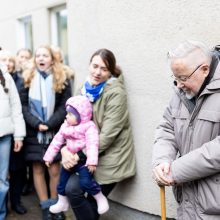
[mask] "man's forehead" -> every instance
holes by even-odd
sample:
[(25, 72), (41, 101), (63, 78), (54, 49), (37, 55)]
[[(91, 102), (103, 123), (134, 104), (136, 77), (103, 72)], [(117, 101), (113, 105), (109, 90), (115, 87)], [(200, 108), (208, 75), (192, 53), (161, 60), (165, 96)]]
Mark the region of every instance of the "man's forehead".
[(197, 65), (198, 65), (203, 62), (204, 62), (204, 56), (203, 56), (197, 52), (193, 52), (184, 57), (180, 58), (175, 58), (171, 60), (170, 65), (171, 63), (171, 67), (172, 69), (174, 68), (178, 68), (182, 69), (182, 68), (184, 69), (193, 68)]
[(182, 69), (186, 67), (184, 66), (187, 66), (186, 60), (182, 58), (178, 58), (171, 60), (171, 61), (170, 65), (171, 63), (171, 68), (174, 69)]

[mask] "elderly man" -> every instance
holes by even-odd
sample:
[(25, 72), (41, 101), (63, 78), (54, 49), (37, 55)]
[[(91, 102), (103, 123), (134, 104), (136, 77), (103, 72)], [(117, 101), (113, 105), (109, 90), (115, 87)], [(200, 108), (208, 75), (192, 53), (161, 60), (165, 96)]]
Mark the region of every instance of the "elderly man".
[(156, 135), (153, 150), (153, 176), (158, 185), (174, 185), (174, 194), (179, 206), (177, 212), (177, 220), (220, 220), (220, 135), (220, 66), (218, 58), (201, 43), (192, 41), (187, 41), (182, 43), (175, 49), (168, 53), (168, 57), (174, 80), (174, 94), (170, 102), (163, 115), (163, 119), (156, 130)]

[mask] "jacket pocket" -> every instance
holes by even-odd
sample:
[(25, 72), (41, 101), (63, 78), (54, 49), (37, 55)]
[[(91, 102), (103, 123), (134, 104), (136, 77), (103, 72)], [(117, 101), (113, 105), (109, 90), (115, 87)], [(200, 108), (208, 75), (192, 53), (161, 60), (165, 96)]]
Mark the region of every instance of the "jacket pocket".
[(212, 111), (204, 110), (200, 110), (200, 112), (198, 116), (198, 119), (203, 120), (209, 121), (212, 122), (220, 122), (220, 112), (218, 111)]
[(218, 136), (219, 134), (220, 136), (220, 113), (219, 111), (215, 111), (201, 110), (198, 116), (198, 121), (194, 131), (200, 132), (196, 134), (199, 135), (202, 137), (203, 137), (203, 143), (197, 143), (200, 144), (200, 145), (204, 143), (212, 140)]
[(198, 201), (203, 213), (206, 214), (213, 215), (220, 214), (220, 198), (219, 194), (220, 190), (220, 174), (216, 174), (216, 175), (198, 181)]

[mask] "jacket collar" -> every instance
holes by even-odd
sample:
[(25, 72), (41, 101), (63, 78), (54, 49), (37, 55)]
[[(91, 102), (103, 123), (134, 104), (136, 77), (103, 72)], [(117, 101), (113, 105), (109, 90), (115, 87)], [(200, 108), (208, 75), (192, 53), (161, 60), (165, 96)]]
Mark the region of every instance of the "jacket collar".
[(215, 70), (214, 75), (210, 82), (206, 87), (207, 90), (213, 90), (220, 89), (220, 63), (218, 60), (217, 66)]

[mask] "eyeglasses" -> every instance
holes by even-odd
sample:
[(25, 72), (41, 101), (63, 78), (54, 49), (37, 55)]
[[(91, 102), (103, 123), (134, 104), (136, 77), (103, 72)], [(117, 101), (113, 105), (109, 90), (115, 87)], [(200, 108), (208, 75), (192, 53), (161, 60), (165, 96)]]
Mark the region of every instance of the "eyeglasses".
[(174, 78), (175, 81), (184, 82), (186, 82), (189, 78), (190, 80), (191, 76), (204, 64), (199, 64), (201, 65), (197, 66), (195, 70), (188, 76), (180, 76), (176, 77), (173, 75), (170, 77)]

